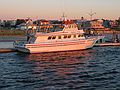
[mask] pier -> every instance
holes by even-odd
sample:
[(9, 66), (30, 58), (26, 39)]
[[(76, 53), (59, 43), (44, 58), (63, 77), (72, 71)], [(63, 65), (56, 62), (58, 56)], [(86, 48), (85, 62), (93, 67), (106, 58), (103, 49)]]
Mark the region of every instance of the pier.
[(92, 34), (98, 35), (99, 34), (114, 34), (112, 33), (120, 34), (120, 30), (115, 30), (111, 29), (107, 30), (104, 29), (100, 30), (102, 29), (99, 29), (95, 30), (83, 30), (86, 32), (84, 33), (91, 34), (92, 31)]
[(97, 47), (110, 46), (120, 46), (120, 43), (98, 43), (100, 44), (96, 44), (93, 46)]
[(102, 34), (114, 34), (112, 33), (120, 34), (120, 30), (115, 30), (109, 29), (111, 30), (95, 30), (95, 33)]
[(0, 53), (5, 53), (10, 52), (14, 52), (18, 51), (14, 48), (0, 48)]

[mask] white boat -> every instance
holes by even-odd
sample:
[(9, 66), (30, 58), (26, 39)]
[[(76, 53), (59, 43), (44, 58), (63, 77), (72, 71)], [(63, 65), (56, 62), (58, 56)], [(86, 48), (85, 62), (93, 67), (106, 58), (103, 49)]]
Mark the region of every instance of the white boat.
[(63, 27), (62, 31), (53, 32), (47, 33), (36, 32), (33, 34), (29, 34), (29, 40), (26, 42), (16, 42), (15, 41), (14, 46), (18, 51), (28, 53), (35, 53), (52, 52), (64, 51), (81, 50), (91, 48), (93, 47), (96, 41), (104, 37), (99, 36), (91, 37), (88, 37), (84, 36), (84, 31), (82, 30), (78, 30), (77, 25), (74, 23), (68, 23), (70, 24), (66, 23), (68, 24), (64, 24), (64, 29)]

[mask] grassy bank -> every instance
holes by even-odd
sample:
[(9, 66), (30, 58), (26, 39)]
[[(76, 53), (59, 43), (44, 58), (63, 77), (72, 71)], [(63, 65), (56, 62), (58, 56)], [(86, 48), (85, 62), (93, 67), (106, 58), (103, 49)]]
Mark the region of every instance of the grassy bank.
[(18, 35), (20, 36), (16, 35), (17, 36), (13, 35), (15, 36), (0, 36), (0, 42), (7, 42), (20, 41), (26, 41), (27, 39), (27, 37), (26, 36), (22, 36)]
[(25, 35), (25, 31), (21, 30), (0, 30), (0, 36), (14, 36), (12, 35), (17, 36), (24, 36)]

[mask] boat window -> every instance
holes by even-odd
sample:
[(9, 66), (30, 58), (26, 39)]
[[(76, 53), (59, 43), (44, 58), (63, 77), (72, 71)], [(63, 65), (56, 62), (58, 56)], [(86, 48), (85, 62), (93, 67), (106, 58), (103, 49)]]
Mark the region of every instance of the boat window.
[(81, 37), (84, 37), (84, 35), (81, 35)]
[(80, 33), (78, 36), (79, 37), (81, 37)]
[(58, 36), (58, 39), (61, 39), (61, 36)]
[(76, 35), (73, 35), (74, 38), (76, 38)]
[(71, 38), (71, 35), (68, 35), (68, 38)]
[(74, 28), (77, 28), (76, 24), (75, 26), (74, 24)]
[(53, 36), (52, 39), (56, 39), (56, 36)]
[(67, 26), (70, 28), (71, 28), (71, 25)]
[(72, 25), (72, 28), (74, 28), (74, 25)]
[(64, 38), (67, 38), (67, 35), (64, 35)]
[(49, 36), (48, 39), (49, 40), (53, 37)]
[(96, 43), (99, 43), (97, 40)]

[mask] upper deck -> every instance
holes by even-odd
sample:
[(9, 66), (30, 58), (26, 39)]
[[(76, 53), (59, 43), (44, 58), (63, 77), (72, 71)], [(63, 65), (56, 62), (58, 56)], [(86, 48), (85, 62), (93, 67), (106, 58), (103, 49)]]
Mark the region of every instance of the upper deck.
[(66, 24), (65, 22), (64, 27), (62, 30), (62, 31), (51, 32), (47, 33), (37, 32), (33, 35), (31, 37), (29, 41), (29, 42), (36, 43), (47, 42), (62, 41), (67, 41), (81, 39), (85, 39), (84, 32), (83, 30), (78, 30), (78, 28), (76, 24), (74, 23), (68, 23)]
[(44, 36), (59, 35), (63, 35), (72, 34), (83, 34), (85, 32), (82, 30), (78, 30), (78, 28), (76, 24), (66, 24), (68, 25), (64, 25), (64, 27), (62, 31), (52, 32), (48, 33), (44, 33), (38, 32), (35, 34), (35, 37)]

